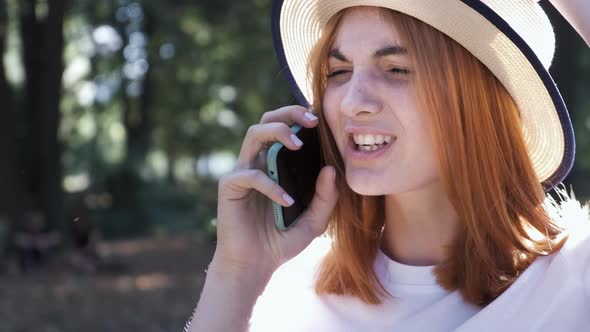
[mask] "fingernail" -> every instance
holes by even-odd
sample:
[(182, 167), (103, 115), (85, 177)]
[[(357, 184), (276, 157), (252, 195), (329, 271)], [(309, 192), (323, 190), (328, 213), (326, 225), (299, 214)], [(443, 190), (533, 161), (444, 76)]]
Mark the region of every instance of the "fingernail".
[(304, 115), (306, 118), (312, 121), (314, 121), (318, 119), (315, 115), (309, 112), (306, 112)]
[(286, 193), (283, 193), (282, 197), (286, 203), (287, 202), (289, 205), (289, 206), (293, 204), (294, 203), (294, 199)]
[(292, 134), (291, 133), (291, 138), (292, 140), (296, 145), (301, 146), (303, 145), (303, 143), (296, 135)]

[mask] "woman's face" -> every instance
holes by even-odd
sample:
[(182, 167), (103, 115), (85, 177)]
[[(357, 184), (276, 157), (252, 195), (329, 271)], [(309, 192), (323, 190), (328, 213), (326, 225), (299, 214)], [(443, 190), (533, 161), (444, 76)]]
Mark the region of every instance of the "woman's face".
[[(377, 7), (357, 7), (348, 11), (342, 19), (329, 59), (329, 76), (323, 102), (323, 113), (335, 139), (345, 165), (347, 181), (352, 190), (363, 195), (381, 195), (401, 193), (420, 189), (439, 180), (437, 165), (424, 116), (418, 108), (413, 89), (412, 77), (414, 69), (410, 67), (410, 61), (394, 27), (383, 19)], [(362, 143), (367, 147), (361, 147), (356, 143)]]

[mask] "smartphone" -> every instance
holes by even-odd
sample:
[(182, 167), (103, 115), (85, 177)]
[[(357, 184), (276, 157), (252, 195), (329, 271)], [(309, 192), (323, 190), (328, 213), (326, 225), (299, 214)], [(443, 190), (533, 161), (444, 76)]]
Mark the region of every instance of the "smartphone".
[(315, 184), (320, 171), (324, 164), (320, 148), (318, 131), (317, 126), (313, 128), (306, 128), (296, 124), (290, 127), (292, 132), (304, 143), (299, 150), (291, 150), (287, 148), (281, 143), (277, 142), (272, 145), (269, 150), (267, 156), (268, 175), (276, 182), (294, 199), (294, 203), (290, 207), (285, 207), (273, 201), (274, 216), (276, 227), (281, 230), (286, 230), (295, 225), (299, 217), (308, 206), (315, 192)]

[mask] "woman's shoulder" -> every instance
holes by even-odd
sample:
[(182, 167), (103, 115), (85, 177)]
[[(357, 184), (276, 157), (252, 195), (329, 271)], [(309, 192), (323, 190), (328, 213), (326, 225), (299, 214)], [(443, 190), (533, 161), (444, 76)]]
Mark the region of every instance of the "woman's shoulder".
[(553, 221), (554, 221), (567, 232), (568, 238), (564, 246), (560, 252), (564, 255), (568, 256), (577, 260), (585, 256), (590, 259), (590, 252), (590, 202), (582, 203), (573, 194), (568, 194), (563, 191), (558, 191), (562, 201), (558, 203), (552, 200), (546, 202), (546, 209)]
[(324, 257), (329, 251), (331, 247), (331, 239), (325, 235), (316, 238), (299, 254), (279, 267), (273, 275), (264, 291), (263, 296), (273, 292), (278, 288), (282, 288), (287, 285), (305, 287), (313, 284), (315, 275)]
[(568, 267), (568, 273), (574, 276), (581, 276), (581, 282), (590, 298), (590, 202), (582, 203), (572, 194), (568, 194), (561, 190), (557, 192), (561, 198), (561, 202), (557, 204), (554, 200), (546, 205), (550, 216), (556, 223), (566, 230), (568, 237), (564, 245), (556, 255), (564, 260)]
[(329, 251), (331, 247), (331, 239), (325, 236), (320, 236), (312, 241), (304, 251), (277, 269), (255, 304), (250, 322), (251, 331), (265, 331), (277, 328), (293, 319), (299, 319), (300, 315), (295, 315), (289, 310), (296, 308), (299, 313), (305, 308), (311, 310), (311, 307), (318, 305), (314, 287), (316, 274), (324, 257)]

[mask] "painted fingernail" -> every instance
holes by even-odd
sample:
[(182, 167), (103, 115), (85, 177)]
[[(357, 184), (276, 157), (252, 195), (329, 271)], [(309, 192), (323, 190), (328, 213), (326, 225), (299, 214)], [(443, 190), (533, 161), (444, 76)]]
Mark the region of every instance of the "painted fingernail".
[(286, 203), (287, 202), (289, 205), (289, 206), (293, 204), (294, 203), (294, 199), (286, 193), (283, 193), (282, 197)]
[(312, 121), (314, 121), (318, 119), (315, 115), (309, 112), (306, 112), (304, 115), (306, 118)]
[(291, 138), (292, 140), (296, 145), (301, 146), (303, 145), (303, 143), (296, 135), (292, 134), (291, 133)]

